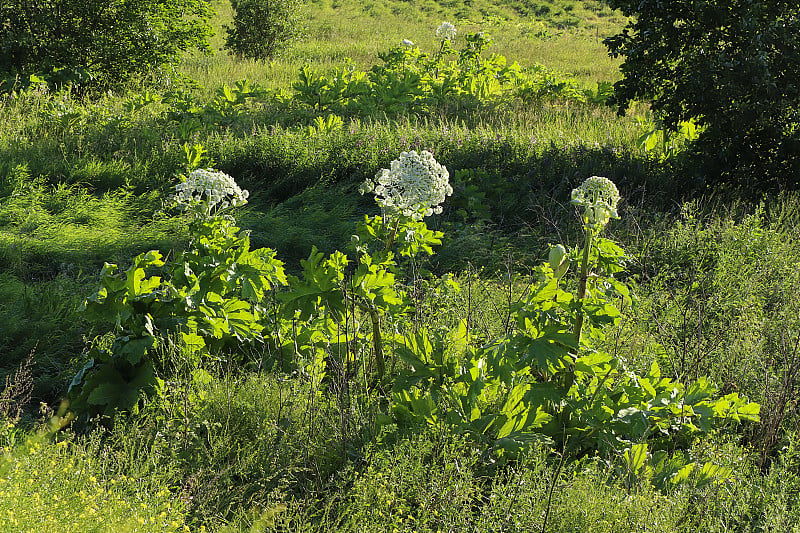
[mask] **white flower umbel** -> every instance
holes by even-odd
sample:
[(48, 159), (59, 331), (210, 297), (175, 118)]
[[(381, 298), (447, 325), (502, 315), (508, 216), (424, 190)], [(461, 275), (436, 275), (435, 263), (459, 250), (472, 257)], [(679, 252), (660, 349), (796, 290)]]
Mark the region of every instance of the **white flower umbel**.
[(448, 22), (442, 22), (436, 30), (436, 38), (442, 41), (451, 41), (456, 38), (456, 27)]
[(209, 216), (228, 207), (233, 207), (245, 204), (249, 195), (248, 190), (242, 190), (236, 183), (232, 177), (223, 172), (212, 169), (198, 169), (190, 173), (186, 180), (176, 185), (173, 200), (174, 204), (181, 210), (194, 212), (198, 216)]
[(436, 37), (441, 41), (451, 41), (455, 39), (456, 33), (456, 29), (454, 25), (448, 22), (442, 22), (442, 24), (437, 28), (436, 33)]
[(593, 226), (605, 226), (611, 218), (618, 219), (617, 205), (620, 199), (619, 191), (612, 181), (604, 177), (594, 176), (588, 178), (577, 188), (572, 190), (571, 197), (571, 203), (584, 208), (586, 222)]
[(373, 180), (367, 179), (360, 188), (360, 193), (370, 192), (374, 193), (376, 201), (384, 210), (386, 215), (393, 218), (400, 214), (420, 221), (423, 217), (442, 212), (441, 204), (452, 194), (453, 190), (449, 183), (449, 174), (446, 168), (435, 160), (432, 154), (426, 151), (419, 152), (401, 152), (399, 159), (392, 161), (390, 169), (381, 169)]
[(409, 48), (414, 46), (414, 42), (408, 39), (403, 39), (401, 42), (402, 45)]

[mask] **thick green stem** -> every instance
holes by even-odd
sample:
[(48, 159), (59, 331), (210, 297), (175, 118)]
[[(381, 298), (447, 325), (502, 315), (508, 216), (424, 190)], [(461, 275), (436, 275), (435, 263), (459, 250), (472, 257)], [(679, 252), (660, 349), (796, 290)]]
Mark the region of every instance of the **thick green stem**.
[(385, 244), (384, 253), (388, 253), (391, 249), (393, 245), (396, 238), (400, 222), (399, 217), (396, 221), (394, 226)]
[(376, 364), (376, 372), (378, 380), (382, 379), (385, 373), (385, 362), (382, 349), (382, 341), (380, 325), (380, 317), (376, 309), (372, 308), (368, 309), (371, 318), (372, 324), (373, 346)]
[[(577, 358), (580, 345), (581, 336), (584, 319), (584, 312), (583, 307), (587, 289), (587, 285), (590, 267), (589, 260), (593, 237), (593, 230), (587, 226), (586, 231), (586, 239), (581, 260), (580, 271), (576, 300), (578, 304), (573, 333), (575, 338), (576, 348), (574, 356)], [(568, 391), (571, 388), (575, 378), (574, 368), (572, 365), (566, 375), (565, 386)], [(569, 418), (569, 410), (567, 408), (561, 413), (565, 420)]]
[(574, 334), (576, 342), (579, 346), (581, 337), (582, 329), (584, 318), (583, 305), (587, 290), (587, 285), (589, 274), (589, 257), (593, 239), (593, 229), (586, 227), (586, 238), (581, 263), (578, 290), (576, 295), (576, 299), (578, 303), (578, 310), (574, 327)]

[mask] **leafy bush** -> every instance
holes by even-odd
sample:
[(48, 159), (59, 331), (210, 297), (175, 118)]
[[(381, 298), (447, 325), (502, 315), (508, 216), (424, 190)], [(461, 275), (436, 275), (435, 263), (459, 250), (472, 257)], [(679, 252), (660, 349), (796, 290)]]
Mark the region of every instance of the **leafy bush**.
[(88, 0), (80, 2), (69, 0), (55, 0), (44, 3), (33, 3), (22, 0), (7, 0), (0, 7), (0, 76), (10, 77), (0, 88), (10, 89), (16, 76), (25, 79), (34, 73), (58, 84), (68, 82), (112, 88), (141, 75), (149, 75), (176, 61), (182, 52), (192, 48), (208, 51), (207, 38), (213, 33), (208, 23), (213, 11), (206, 0), (137, 0), (110, 3), (104, 0)]
[(615, 84), (614, 102), (624, 111), (635, 98), (651, 100), (653, 108), (668, 129), (678, 132), (681, 122), (695, 119), (700, 126), (707, 126), (696, 146), (708, 158), (704, 168), (712, 182), (728, 179), (744, 187), (777, 188), (800, 186), (800, 120), (796, 111), (800, 105), (800, 87), (796, 82), (800, 74), (800, 8), (795, 0), (772, 0), (761, 2), (734, 0), (723, 2), (608, 0), (609, 5), (633, 17), (623, 32), (604, 41), (613, 56), (623, 56), (623, 79)]
[(232, 27), (227, 27), (226, 47), (239, 56), (254, 59), (265, 60), (273, 58), (286, 49), (292, 41), (299, 39), (305, 31), (306, 7), (302, 0), (231, 0), (234, 13)]
[(295, 101), (320, 112), (333, 110), (340, 113), (370, 116), (380, 112), (392, 115), (404, 112), (427, 112), (433, 109), (476, 109), (516, 100), (524, 105), (537, 104), (547, 101), (567, 101), (601, 103), (606, 99), (599, 85), (597, 92), (582, 92), (574, 79), (558, 75), (541, 65), (523, 68), (515, 61), (509, 63), (504, 56), (495, 53), (485, 58), (484, 53), (492, 39), (482, 32), (466, 34), (464, 47), (460, 50), (453, 49), (450, 39), (456, 29), (450, 25), (444, 38), (440, 38), (440, 48), (432, 53), (426, 53), (407, 39), (400, 45), (378, 55), (384, 64), (373, 66), (368, 72), (356, 71), (351, 63), (338, 72), (322, 74), (307, 66), (301, 69), (298, 80), (293, 84)]
[[(591, 177), (572, 193), (572, 202), (582, 210), (586, 243), (568, 253), (563, 245), (552, 246), (548, 263), (536, 269), (529, 293), (515, 308), (517, 328), (513, 333), (475, 350), (467, 345), (470, 333), (464, 323), (446, 337), (431, 335), (423, 329), (407, 335), (395, 352), (409, 366), (394, 380), (392, 408), (399, 422), (423, 424), (447, 423), (490, 444), (500, 453), (515, 455), (535, 442), (543, 442), (569, 454), (622, 452), (627, 445), (629, 457), (636, 442), (643, 462), (647, 453), (646, 440), (653, 441), (662, 451), (653, 458), (661, 475), (677, 483), (679, 469), (695, 467), (667, 462), (664, 450), (730, 421), (758, 420), (759, 407), (732, 393), (714, 400), (718, 389), (704, 376), (687, 385), (664, 376), (655, 362), (647, 372), (636, 375), (624, 369), (624, 362), (601, 349), (609, 326), (618, 324), (622, 316), (616, 301), (631, 302), (629, 288), (617, 278), (623, 274), (626, 257), (619, 245), (600, 236), (610, 218), (619, 218), (615, 207), (620, 197), (614, 184), (605, 178)], [(571, 268), (576, 272), (576, 280), (566, 275)]]
[(207, 170), (194, 170), (184, 182), (176, 186), (175, 204), (194, 214), (190, 226), (191, 241), (188, 249), (171, 261), (164, 261), (160, 252), (154, 250), (138, 255), (127, 272), (119, 272), (116, 264), (106, 263), (101, 273), (101, 288), (84, 302), (82, 308), (89, 319), (103, 323), (114, 322), (114, 329), (109, 342), (97, 341), (90, 351), (91, 358), (78, 373), (70, 386), (77, 408), (91, 412), (96, 410), (111, 415), (115, 409), (134, 410), (138, 405), (141, 391), (160, 391), (163, 384), (156, 372), (153, 350), (171, 342), (170, 336), (179, 337), (188, 352), (198, 358), (260, 339), (264, 326), (259, 322), (265, 311), (261, 303), (272, 288), (286, 282), (282, 264), (269, 249), (250, 250), (249, 233), (240, 231), (232, 217), (221, 214), (225, 209), (245, 202), (247, 195), (226, 174)]

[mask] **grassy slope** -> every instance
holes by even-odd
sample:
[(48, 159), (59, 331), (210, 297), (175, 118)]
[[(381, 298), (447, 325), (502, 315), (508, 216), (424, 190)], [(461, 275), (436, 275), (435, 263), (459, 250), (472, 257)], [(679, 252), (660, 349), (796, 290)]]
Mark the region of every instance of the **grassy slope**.
[[(309, 63), (321, 68), (339, 68), (346, 58), (351, 58), (358, 68), (367, 68), (377, 62), (377, 54), (394, 46), (404, 39), (409, 38), (424, 49), (435, 49), (435, 28), (445, 19), (455, 24), (460, 35), (483, 30), (495, 40), (489, 52), (502, 54), (526, 67), (539, 63), (576, 76), (588, 85), (601, 81), (617, 80), (619, 62), (609, 57), (601, 39), (618, 31), (624, 24), (624, 19), (596, 0), (580, 2), (511, 2), (480, 0), (471, 3), (426, 1), (410, 3), (400, 0), (387, 0), (383, 2), (346, 2), (319, 0), (309, 4), (309, 21), (307, 37), (284, 56), (269, 64), (232, 58), (224, 48), (224, 27), (233, 14), (227, 1), (216, 3), (217, 16), (214, 22), (217, 31), (211, 47), (217, 51), (213, 56), (196, 56), (185, 61), (182, 71), (212, 89), (232, 80), (246, 78), (269, 87), (288, 87), (295, 78), (300, 64)], [(559, 25), (564, 17), (576, 23), (569, 26)], [(569, 5), (574, 6), (568, 12), (564, 7)], [(552, 6), (543, 11), (545, 5)]]
[[(3, 293), (9, 295), (0, 311), (7, 318), (0, 348), (7, 356), (6, 373), (37, 344), (41, 359), (53, 362), (42, 367), (42, 399), (54, 399), (65, 375), (54, 378), (51, 372), (79, 353), (84, 335), (90, 334), (69, 311), (91, 288), (91, 278), (104, 261), (121, 261), (151, 247), (168, 249), (176, 243), (176, 223), (165, 220), (150, 222), (182, 159), (181, 143), (147, 110), (131, 114), (123, 109), (124, 96), (107, 96), (92, 104), (65, 96), (53, 98), (35, 94), (5, 102), (0, 110), (0, 156), (3, 202), (0, 214), (0, 265), (7, 279)], [(258, 125), (200, 133), (196, 139), (208, 147), (219, 166), (243, 180), (253, 193), (251, 222), (257, 244), (273, 246), (295, 263), (317, 239), (321, 227), (328, 236), (327, 247), (339, 246), (350, 232), (331, 223), (330, 217), (315, 218), (319, 211), (306, 212), (300, 225), (290, 205), (269, 212), (270, 206), (322, 179), (339, 181), (349, 195), (340, 212), (354, 214), (365, 207), (351, 193), (353, 184), (372, 174), (413, 142), (452, 153), (451, 166), (465, 168), (501, 158), (505, 149), (517, 152), (508, 172), (522, 176), (527, 157), (541, 157), (566, 178), (574, 181), (568, 166), (582, 146), (597, 142), (614, 150), (632, 144), (638, 131), (631, 121), (620, 122), (609, 110), (513, 109), (471, 118), (467, 128), (457, 117), (441, 117), (442, 125), (365, 123), (348, 128), (348, 133), (308, 144), (302, 135), (286, 132), (276, 138)], [(458, 3), (409, 3), (394, 1), (378, 4), (323, 2), (310, 4), (309, 37), (284, 57), (268, 64), (237, 60), (221, 50), (213, 56), (188, 58), (182, 68), (188, 76), (202, 81), (207, 96), (222, 84), (246, 77), (270, 87), (289, 88), (302, 62), (339, 68), (347, 55), (365, 68), (378, 62), (377, 55), (409, 35), (423, 47), (433, 48), (434, 28), (443, 20), (454, 20), (461, 34), (484, 29), (495, 38), (491, 50), (527, 66), (562, 53), (561, 67), (574, 71), (585, 84), (615, 76), (614, 67), (597, 42), (597, 31), (612, 32), (620, 21), (593, 1), (585, 3), (599, 13), (574, 7), (573, 12), (592, 20), (560, 31), (554, 9), (537, 22), (524, 7), (511, 8), (500, 2), (474, 2), (469, 9)], [(231, 7), (222, 1), (218, 5), (216, 48), (221, 47)], [(34, 309), (51, 309), (53, 305), (36, 305), (54, 292), (66, 294), (53, 304), (65, 311), (38, 313)], [(485, 143), (499, 130), (506, 139), (506, 149)], [(375, 145), (366, 160), (362, 152), (367, 139)], [(323, 201), (325, 194), (311, 193), (312, 202)], [(544, 39), (528, 31), (532, 28), (549, 34)], [(572, 148), (550, 150), (549, 143)], [(582, 173), (598, 171), (589, 163)]]

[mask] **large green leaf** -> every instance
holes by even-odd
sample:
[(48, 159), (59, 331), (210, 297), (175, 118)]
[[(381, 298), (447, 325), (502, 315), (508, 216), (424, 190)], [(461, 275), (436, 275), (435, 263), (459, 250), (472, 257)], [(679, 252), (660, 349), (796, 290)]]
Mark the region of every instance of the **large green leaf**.
[(118, 338), (115, 342), (114, 347), (114, 353), (126, 360), (132, 365), (136, 365), (146, 356), (148, 349), (153, 348), (156, 344), (156, 338), (150, 335), (142, 337), (134, 338), (126, 336)]

